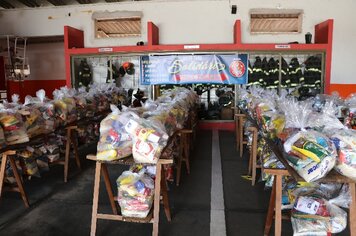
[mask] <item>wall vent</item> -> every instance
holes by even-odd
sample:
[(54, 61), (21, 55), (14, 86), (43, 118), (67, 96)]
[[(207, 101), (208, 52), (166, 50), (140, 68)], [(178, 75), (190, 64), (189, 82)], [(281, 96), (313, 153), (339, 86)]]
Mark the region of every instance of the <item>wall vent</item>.
[(105, 38), (120, 37), (141, 36), (141, 18), (139, 17), (131, 17), (127, 18), (105, 19), (95, 19), (96, 38)]
[(303, 10), (296, 10), (274, 9), (252, 9), (250, 12), (250, 32), (254, 34), (265, 34), (294, 33), (302, 33), (302, 22)]

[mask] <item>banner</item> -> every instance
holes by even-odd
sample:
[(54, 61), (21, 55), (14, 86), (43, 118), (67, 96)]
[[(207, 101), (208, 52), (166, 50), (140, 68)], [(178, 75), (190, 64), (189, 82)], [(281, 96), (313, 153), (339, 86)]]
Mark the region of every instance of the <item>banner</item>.
[(248, 54), (237, 54), (235, 55), (181, 55), (147, 56), (141, 56), (141, 64), (140, 79), (142, 85), (177, 84), (209, 83), (216, 84), (246, 84), (248, 80)]

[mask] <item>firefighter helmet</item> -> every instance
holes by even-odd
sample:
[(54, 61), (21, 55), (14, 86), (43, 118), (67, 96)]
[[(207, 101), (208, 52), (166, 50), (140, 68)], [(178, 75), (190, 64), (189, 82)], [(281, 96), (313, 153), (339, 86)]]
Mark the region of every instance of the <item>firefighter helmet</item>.
[(122, 65), (123, 68), (128, 75), (133, 75), (135, 72), (134, 64), (130, 62), (124, 62)]

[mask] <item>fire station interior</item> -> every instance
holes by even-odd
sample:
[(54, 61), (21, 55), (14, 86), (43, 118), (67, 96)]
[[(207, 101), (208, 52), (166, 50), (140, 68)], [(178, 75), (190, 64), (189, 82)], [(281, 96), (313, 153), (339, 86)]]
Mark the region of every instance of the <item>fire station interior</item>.
[[(44, 154), (46, 171), (39, 168), (43, 160), (33, 155), (40, 177), (28, 174), (30, 158), (12, 154), (15, 164), (4, 154), (0, 159), (0, 195), (0, 236), (34, 235), (39, 236), (106, 235), (153, 236), (223, 236), (292, 235), (296, 232), (290, 202), (286, 185), (291, 174), (284, 168), (273, 165), (271, 177), (267, 181), (263, 156), (279, 157), (285, 154), (282, 141), (277, 138), (280, 111), (272, 108), (273, 118), (260, 116), (276, 128), (263, 139), (264, 127), (252, 119), (251, 114), (258, 116), (259, 109), (251, 111), (243, 108), (248, 102), (239, 96), (245, 92), (254, 101), (251, 91), (265, 91), (264, 101), (273, 96), (299, 103), (318, 100), (320, 94), (332, 95), (336, 88), (345, 88), (348, 84), (338, 78), (333, 78), (335, 45), (333, 38), (334, 21), (331, 16), (310, 19), (312, 8), (295, 9), (284, 16), (289, 22), (297, 9), (299, 15), (296, 19), (303, 29), (289, 33), (253, 32), (249, 23), (257, 0), (199, 1), (84, 0), (78, 1), (46, 0), (21, 0), (14, 1), (0, 0), (0, 22), (3, 17), (2, 10), (19, 11), (18, 19), (23, 23), (22, 13), (31, 19), (27, 11), (50, 7), (49, 13), (42, 13), (36, 20), (41, 27), (39, 17), (46, 17), (45, 26), (60, 25), (60, 35), (33, 37), (28, 38), (29, 60), (17, 58), (16, 42), (17, 37), (0, 38), (0, 61), (4, 66), (0, 80), (0, 103), (13, 105), (9, 91), (20, 94), (23, 107), (31, 104), (22, 102), (29, 93), (38, 100), (37, 91), (43, 88), (46, 94), (41, 101), (41, 108), (58, 100), (51, 92), (63, 86), (74, 88), (92, 111), (85, 107), (81, 112), (94, 114), (54, 128), (50, 133), (57, 138), (51, 140), (44, 134), (44, 141), (24, 145), (26, 153), (41, 147), (47, 148), (49, 141), (56, 142), (52, 151), (45, 151), (60, 158), (53, 162)], [(222, 72), (214, 60), (216, 68), (190, 69), (181, 73), (184, 82), (170, 79), (176, 74), (167, 71), (172, 62), (161, 57), (178, 55), (182, 57), (196, 55), (223, 57), (245, 56), (243, 76), (236, 76), (231, 72), (232, 63), (226, 60)], [(96, 25), (95, 13), (106, 17), (111, 10), (115, 13), (139, 12), (140, 29), (139, 36), (126, 35), (112, 36)], [(155, 168), (149, 183), (139, 179), (123, 191), (120, 178), (137, 167), (146, 165)], [(143, 58), (159, 56), (159, 62), (168, 66), (157, 69), (146, 77), (155, 82), (144, 84), (145, 72)], [(344, 211), (347, 216), (340, 236), (354, 236), (356, 223), (350, 223), (356, 214), (351, 208)], [(141, 157), (152, 151), (159, 153), (154, 161), (145, 163), (134, 159), (134, 148), (139, 149)], [(181, 87), (189, 89), (193, 102), (172, 100), (176, 91), (184, 91)], [(212, 34), (210, 25), (217, 29), (211, 40), (198, 32), (194, 35), (200, 19), (208, 29), (205, 33)], [(267, 1), (260, 4), (275, 8), (269, 16), (274, 20), (274, 13), (288, 5)], [(123, 202), (133, 206), (133, 212), (147, 211), (145, 216), (125, 215)], [(142, 129), (127, 131), (128, 119), (134, 123), (136, 118), (142, 120)], [(121, 156), (123, 141), (130, 141), (130, 154)], [(192, 18), (183, 19), (183, 12), (197, 14), (197, 25), (191, 24)], [(61, 102), (57, 102), (52, 115), (61, 118)], [(167, 136), (169, 141), (148, 146), (149, 138), (160, 141)], [(102, 102), (115, 100), (115, 104), (107, 102), (107, 110), (98, 110)], [(158, 109), (160, 96), (171, 99)], [(161, 84), (154, 81), (162, 71), (165, 77)], [(220, 25), (230, 20), (229, 27), (220, 32)], [(82, 105), (73, 97), (69, 99), (76, 100), (72, 112)], [(184, 113), (184, 123), (178, 124), (180, 112)], [(281, 137), (295, 131), (288, 127)], [(162, 4), (161, 17), (155, 4)], [(213, 19), (213, 15), (220, 12), (224, 17)], [(132, 120), (124, 116), (126, 111), (132, 115)], [(277, 171), (284, 171), (283, 177), (276, 176)], [(313, 42), (306, 37), (312, 35), (306, 31), (313, 32)], [(200, 83), (191, 83), (191, 78), (199, 79)], [(166, 148), (172, 151), (162, 158)], [(166, 126), (175, 131), (168, 135)], [(318, 137), (321, 146), (328, 144)], [(310, 160), (302, 153), (299, 158)], [(16, 170), (20, 173), (21, 179), (16, 176)], [(191, 103), (185, 107), (179, 103)], [(10, 13), (9, 20), (16, 18)], [(102, 160), (97, 157), (104, 152)], [(5, 182), (8, 177), (14, 182)], [(349, 182), (340, 182), (344, 187)], [(194, 5), (191, 13), (189, 4)], [(219, 7), (224, 5), (228, 12)], [(298, 182), (294, 187), (305, 184)], [(291, 114), (298, 117), (298, 111)], [(158, 115), (149, 120), (150, 115)], [(332, 219), (327, 214), (328, 223)]]

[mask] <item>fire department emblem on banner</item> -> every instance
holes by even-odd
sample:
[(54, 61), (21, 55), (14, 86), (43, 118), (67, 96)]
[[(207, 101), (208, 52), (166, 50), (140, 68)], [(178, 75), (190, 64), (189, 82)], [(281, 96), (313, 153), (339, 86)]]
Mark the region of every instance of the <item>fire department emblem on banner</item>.
[(229, 71), (231, 75), (237, 78), (239, 78), (243, 76), (245, 74), (246, 68), (244, 64), (244, 63), (239, 60), (234, 60), (229, 66)]

